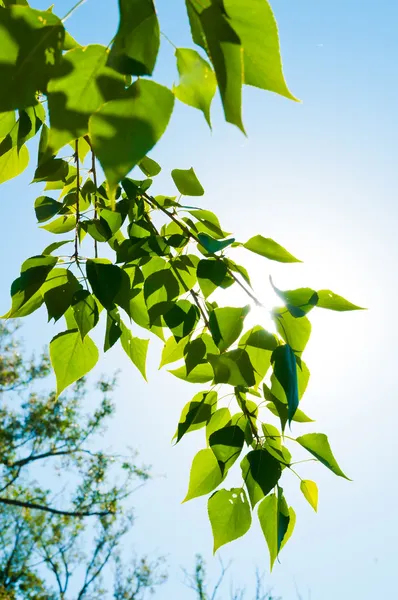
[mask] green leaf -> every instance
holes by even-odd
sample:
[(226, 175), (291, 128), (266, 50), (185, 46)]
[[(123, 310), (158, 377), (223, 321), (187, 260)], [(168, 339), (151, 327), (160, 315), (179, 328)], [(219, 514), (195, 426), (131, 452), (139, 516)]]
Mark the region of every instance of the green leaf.
[(152, 0), (119, 0), (120, 21), (117, 33), (114, 39), (109, 58), (109, 65), (121, 73), (136, 76), (151, 75), (154, 69), (160, 43), (160, 32), (154, 4)]
[(327, 436), (325, 434), (315, 433), (306, 434), (297, 438), (295, 440), (335, 474), (348, 480), (350, 480), (342, 471), (332, 453)]
[[(25, 145), (19, 151), (17, 147), (14, 147), (0, 157), (0, 184), (5, 182), (21, 174), (27, 167), (29, 160), (29, 153)], [(1, 71), (1, 64), (0, 66), (0, 73)], [(0, 14), (4, 11), (0, 11)]]
[(258, 235), (251, 238), (243, 245), (246, 249), (272, 260), (284, 263), (302, 262), (291, 254), (288, 251), (273, 240), (269, 238), (265, 238), (260, 235)]
[(152, 81), (139, 79), (127, 90), (121, 99), (107, 102), (89, 119), (89, 131), (95, 153), (98, 158), (105, 173), (111, 192), (115, 190), (117, 185), (147, 154), (159, 140), (165, 131), (172, 113), (174, 102), (174, 96), (170, 90)]
[(174, 303), (173, 307), (164, 314), (164, 321), (174, 336), (178, 341), (184, 338), (188, 335), (193, 332), (200, 318), (198, 307), (187, 300), (178, 300)]
[(213, 291), (214, 291), (219, 287), (228, 287), (227, 270), (227, 266), (222, 261), (215, 259), (209, 259), (207, 260), (200, 260), (197, 266), (197, 276), (199, 285), (205, 298), (209, 297)]
[(177, 444), (186, 433), (197, 430), (205, 426), (209, 421), (216, 409), (218, 396), (216, 392), (212, 391), (207, 391), (205, 392), (200, 392), (193, 397), (191, 401), (186, 404), (182, 411), (175, 436), (176, 439)]
[(5, 112), (0, 113), (0, 139), (5, 138), (11, 131), (15, 125), (16, 121), (15, 112), (16, 111), (12, 110), (11, 111)]
[(207, 448), (199, 451), (194, 458), (193, 461), (190, 473), (189, 485), (187, 494), (183, 502), (185, 502), (193, 498), (201, 496), (211, 492), (221, 483), (223, 479), (218, 462), (211, 449)]
[(46, 11), (38, 11), (25, 6), (14, 6), (0, 11), (0, 38), (2, 42), (0, 48), (0, 79), (2, 83), (0, 94), (0, 112), (37, 105), (36, 95), (38, 90), (45, 93), (48, 82), (54, 71), (55, 66), (60, 62), (65, 32), (61, 22), (55, 15)]
[(300, 354), (304, 351), (310, 337), (311, 331), (311, 324), (307, 317), (295, 318), (291, 314), (286, 308), (277, 308), (272, 311), (272, 317), (275, 323), (278, 332), (285, 341), (292, 349), (295, 353)]
[(225, 407), (217, 409), (211, 416), (210, 420), (206, 423), (206, 437), (209, 441), (210, 436), (215, 432), (231, 424), (231, 415), (229, 409)]
[(186, 170), (178, 169), (174, 169), (171, 173), (174, 182), (178, 190), (182, 195), (194, 196), (200, 196), (204, 195), (204, 190), (197, 177), (192, 167)]
[(230, 347), (233, 342), (237, 340), (243, 330), (244, 320), (250, 310), (250, 306), (248, 305), (242, 308), (229, 307), (217, 308), (210, 313), (209, 322), (210, 330), (214, 341), (221, 352), (223, 352)]
[[(22, 264), (20, 276), (12, 283), (11, 287), (12, 307), (2, 318), (15, 318), (18, 316), (24, 316), (36, 310), (42, 303), (42, 296), (39, 297), (36, 295), (46, 280), (49, 274), (57, 262), (58, 258), (51, 256), (45, 256), (42, 255), (29, 258)], [(28, 311), (22, 313), (21, 309), (31, 300)]]
[(83, 340), (88, 332), (96, 326), (99, 320), (99, 314), (97, 302), (93, 296), (86, 290), (81, 290), (76, 292), (73, 299), (72, 306), (75, 320)]
[(231, 25), (224, 11), (221, 3), (215, 2), (210, 5), (186, 0), (187, 8), (194, 40), (205, 49), (214, 67), (222, 101), (226, 120), (240, 128), (244, 132), (241, 113), (243, 74), (243, 60), (242, 49), (239, 37)]
[(213, 370), (210, 364), (207, 363), (203, 364), (198, 365), (188, 373), (185, 365), (177, 369), (168, 371), (178, 378), (191, 383), (205, 383), (211, 381), (213, 378)]
[(61, 318), (72, 303), (75, 294), (81, 289), (81, 285), (70, 270), (63, 268), (54, 268), (49, 274), (41, 289), (48, 313), (48, 320), (54, 319), (55, 322)]
[(149, 342), (149, 339), (141, 339), (133, 336), (130, 330), (121, 322), (120, 325), (122, 332), (120, 340), (123, 348), (127, 355), (140, 372), (144, 379), (147, 380), (146, 375), (146, 360)]
[(200, 243), (205, 249), (207, 252), (214, 253), (218, 252), (231, 245), (235, 241), (234, 237), (227, 240), (217, 240), (205, 233), (199, 233), (198, 236)]
[(113, 347), (116, 342), (121, 338), (122, 332), (121, 324), (120, 319), (120, 315), (117, 309), (107, 310), (107, 316), (105, 336), (104, 343), (104, 352), (106, 352)]
[(277, 24), (270, 5), (267, 0), (250, 0), (250, 7), (245, 0), (223, 0), (225, 11), (229, 18), (230, 22), (240, 39), (243, 47), (244, 83), (250, 85), (277, 93), (290, 99), (297, 101), (288, 89), (283, 75), (279, 44)]
[(102, 306), (108, 310), (112, 310), (115, 298), (121, 286), (123, 274), (122, 270), (118, 266), (103, 262), (103, 259), (89, 259), (86, 263), (86, 271), (88, 280), (91, 285), (94, 294), (98, 299)]
[(209, 437), (209, 445), (217, 459), (220, 465), (221, 470), (223, 474), (231, 467), (238, 458), (243, 448), (245, 437), (242, 429), (235, 425), (231, 425), (214, 431)]
[(207, 353), (217, 354), (218, 350), (211, 336), (206, 333), (203, 333), (193, 340), (189, 341), (185, 346), (184, 351), (184, 358), (188, 375), (197, 365), (206, 362)]
[(216, 91), (217, 85), (215, 74), (208, 63), (195, 50), (183, 48), (177, 48), (175, 54), (177, 61), (177, 68), (180, 77), (178, 86), (173, 86), (173, 91), (175, 95), (181, 102), (198, 109), (202, 111), (209, 126), (211, 128), (210, 111), (210, 106)]
[(148, 177), (152, 177), (157, 175), (161, 172), (161, 168), (159, 164), (155, 161), (147, 156), (146, 155), (138, 164), (138, 165), (142, 172)]
[(293, 531), (296, 519), (294, 510), (290, 507), (287, 509), (288, 515), (286, 515), (286, 506), (283, 507), (284, 511), (280, 510), (281, 506), (276, 494), (270, 494), (260, 504), (258, 510), (258, 516), (262, 530), (268, 546), (270, 555), (270, 566), (271, 570), (280, 550), (282, 549), (290, 537)]
[(277, 341), (274, 335), (268, 332), (260, 326), (255, 326), (240, 338), (238, 347), (243, 349), (247, 352), (254, 370), (254, 371), (257, 386), (265, 376), (271, 364), (271, 356), (272, 352), (277, 346)]
[(242, 488), (233, 488), (230, 490), (220, 490), (214, 493), (208, 500), (208, 513), (212, 529), (214, 540), (214, 552), (223, 545), (241, 537), (250, 529), (251, 523), (251, 510), (245, 493)]
[(61, 203), (50, 197), (46, 196), (39, 196), (35, 201), (34, 205), (36, 217), (38, 222), (44, 222), (48, 220), (54, 216), (60, 211), (63, 206)]
[[(297, 409), (292, 419), (294, 421), (300, 423), (305, 423), (314, 422), (314, 420), (307, 416), (301, 409)], [(270, 402), (265, 406), (270, 412), (276, 416), (281, 416), (280, 413), (274, 403)], [(284, 420), (286, 424), (288, 419), (287, 406), (283, 404), (278, 401), (278, 404), (283, 406), (285, 412), (285, 416)]]
[(46, 225), (40, 227), (50, 233), (59, 234), (65, 233), (74, 230), (76, 226), (76, 215), (64, 215), (66, 216), (61, 216)]
[(96, 365), (99, 356), (97, 347), (91, 339), (87, 335), (83, 341), (79, 332), (77, 329), (63, 332), (55, 336), (50, 343), (50, 355), (51, 363), (55, 372), (57, 384), (57, 389), (56, 393), (57, 397), (61, 394), (64, 389), (85, 375)]
[(49, 245), (43, 250), (42, 255), (49, 255), (56, 250), (66, 244), (71, 243), (74, 241), (72, 240), (64, 240), (57, 242), (53, 242), (53, 243)]
[(306, 499), (315, 511), (317, 513), (318, 501), (318, 488), (316, 483), (310, 480), (301, 480), (300, 489)]
[(296, 358), (292, 349), (288, 344), (285, 344), (277, 347), (272, 354), (271, 361), (273, 364), (273, 369), (275, 376), (283, 388), (286, 394), (288, 409), (288, 419), (290, 424), (295, 414), (298, 407), (299, 401), (298, 387), (297, 368)]
[(251, 504), (253, 508), (259, 500), (268, 494), (277, 484), (281, 476), (281, 466), (278, 460), (273, 457), (267, 450), (253, 450), (245, 456), (241, 463), (242, 475), (248, 491)]
[(250, 361), (248, 353), (242, 349), (237, 349), (218, 355), (208, 354), (208, 358), (214, 373), (214, 382), (217, 384), (225, 383), (234, 386), (252, 387), (256, 382), (253, 366)]
[(318, 293), (319, 299), (317, 305), (320, 309), (321, 308), (338, 311), (365, 310), (364, 308), (358, 306), (353, 304), (339, 295), (335, 294), (329, 290), (319, 290)]
[(218, 239), (222, 239), (226, 237), (229, 233), (223, 231), (220, 224), (218, 217), (212, 212), (207, 210), (199, 209), (194, 209), (188, 211), (190, 215), (198, 219), (199, 223), (195, 223), (195, 230), (199, 232), (206, 233), (210, 233), (214, 237)]
[(105, 102), (120, 97), (124, 91), (124, 78), (106, 65), (108, 54), (107, 50), (104, 46), (96, 45), (89, 45), (71, 50), (63, 55), (62, 62), (57, 66), (48, 86), (48, 105), (51, 125), (48, 144), (54, 155), (61, 148), (73, 140), (80, 138), (88, 133), (89, 117), (101, 107)]
[(159, 366), (159, 369), (164, 366), (179, 360), (184, 356), (184, 349), (188, 343), (188, 339), (183, 339), (176, 341), (175, 337), (171, 336), (166, 342), (164, 346), (162, 351), (161, 362)]
[(270, 276), (271, 284), (275, 292), (285, 303), (288, 310), (293, 317), (299, 318), (304, 316), (317, 305), (319, 298), (317, 292), (316, 292), (310, 288), (301, 288), (293, 290), (282, 291), (275, 287)]

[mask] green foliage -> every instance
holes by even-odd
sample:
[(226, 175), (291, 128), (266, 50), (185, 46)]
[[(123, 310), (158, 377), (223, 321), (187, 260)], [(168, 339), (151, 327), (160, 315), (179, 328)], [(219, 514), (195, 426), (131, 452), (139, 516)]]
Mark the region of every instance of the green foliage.
[[(148, 155), (168, 129), (176, 98), (201, 111), (210, 125), (211, 102), (218, 86), (226, 119), (244, 131), (242, 119), (242, 88), (245, 83), (295, 100), (283, 78), (277, 28), (268, 0), (185, 0), (194, 48), (177, 49), (175, 54), (180, 81), (172, 89), (151, 79), (159, 51), (160, 26), (152, 0), (119, 0), (120, 23), (109, 52), (104, 46), (76, 43), (52, 11), (39, 12), (22, 3), (0, 6), (0, 78), (0, 183), (22, 172), (28, 161), (26, 142), (40, 132), (33, 182), (45, 187), (33, 205), (39, 226), (52, 235), (73, 232), (71, 241), (60, 239), (23, 263), (20, 275), (11, 285), (11, 308), (3, 318), (25, 317), (45, 305), (49, 320), (66, 322), (50, 343), (50, 355), (57, 382), (57, 396), (91, 370), (99, 359), (99, 352), (89, 333), (103, 326), (104, 353), (119, 344), (145, 379), (149, 333), (164, 341), (160, 366), (176, 363), (169, 372), (186, 383), (207, 384), (183, 409), (175, 437), (177, 443), (188, 433), (203, 427), (206, 447), (198, 452), (193, 461), (186, 500), (215, 492), (209, 501), (209, 514), (215, 540), (215, 548), (244, 534), (251, 524), (251, 512), (260, 501), (258, 514), (273, 562), (294, 528), (295, 514), (287, 505), (280, 487), (281, 478), (291, 474), (292, 454), (284, 444), (295, 441), (336, 474), (344, 477), (323, 434), (304, 434), (297, 438), (285, 436), (285, 427), (312, 422), (299, 407), (310, 376), (302, 357), (311, 334), (310, 312), (318, 307), (341, 311), (360, 308), (328, 290), (315, 291), (310, 288), (283, 291), (272, 286), (284, 305), (272, 311), (276, 333), (266, 331), (260, 324), (248, 330), (244, 321), (253, 303), (260, 307), (245, 266), (235, 262), (235, 247), (283, 263), (301, 262), (277, 242), (258, 234), (242, 244), (224, 230), (214, 212), (184, 204), (184, 198), (150, 194), (149, 189), (162, 167)], [(193, 168), (172, 170), (171, 176), (181, 196), (201, 197), (205, 192)], [(241, 487), (231, 490), (216, 490), (239, 457), (242, 475)], [(244, 290), (250, 304), (243, 307), (229, 306), (232, 300), (223, 300), (224, 290)], [(303, 480), (302, 489), (313, 508), (316, 504), (315, 484)], [(137, 166), (148, 179), (138, 180), (127, 176)], [(264, 407), (271, 418), (276, 417), (273, 425), (263, 421)], [(98, 160), (107, 180), (98, 182)], [(145, 329), (143, 338), (134, 329)]]

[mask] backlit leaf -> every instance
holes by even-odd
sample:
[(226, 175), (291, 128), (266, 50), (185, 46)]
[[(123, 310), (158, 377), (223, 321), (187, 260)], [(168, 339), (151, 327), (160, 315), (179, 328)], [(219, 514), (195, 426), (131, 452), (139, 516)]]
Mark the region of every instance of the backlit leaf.
[(174, 106), (174, 96), (170, 90), (152, 81), (139, 79), (127, 90), (121, 99), (107, 102), (90, 118), (89, 125), (90, 136), (96, 154), (105, 173), (111, 191), (115, 190), (116, 186), (129, 172), (136, 165), (142, 160), (162, 136), (168, 124)]
[(99, 320), (99, 312), (97, 303), (92, 295), (86, 290), (80, 290), (74, 296), (72, 306), (75, 320), (81, 335), (82, 339), (86, 336), (88, 332), (96, 326)]
[(79, 47), (64, 54), (62, 62), (57, 66), (48, 86), (48, 104), (50, 119), (49, 145), (54, 153), (71, 141), (84, 136), (88, 133), (88, 127), (89, 117), (106, 102), (120, 96), (124, 90), (124, 82), (123, 77), (107, 66), (108, 52), (104, 46), (96, 45), (90, 45), (83, 48)]
[(218, 355), (208, 354), (208, 359), (214, 372), (214, 382), (217, 384), (228, 384), (234, 386), (240, 386), (249, 387), (254, 386), (256, 382), (253, 365), (251, 363), (248, 353), (242, 349), (238, 349)]
[(233, 342), (237, 340), (243, 330), (244, 320), (250, 310), (250, 306), (246, 306), (242, 308), (229, 307), (217, 308), (210, 313), (209, 321), (210, 329), (213, 339), (221, 352), (222, 352), (229, 348)]
[(0, 93), (0, 112), (37, 105), (36, 95), (38, 90), (44, 92), (56, 65), (60, 62), (64, 36), (64, 29), (60, 20), (54, 15), (46, 11), (38, 11), (25, 6), (14, 5), (0, 11), (0, 71), (1, 88)]
[(227, 240), (217, 240), (205, 233), (199, 233), (198, 236), (200, 243), (205, 249), (207, 252), (214, 253), (218, 252), (224, 249), (229, 246), (235, 241), (233, 237)]
[(296, 441), (307, 450), (334, 473), (339, 476), (349, 480), (349, 479), (341, 470), (331, 450), (327, 436), (325, 434), (315, 433), (307, 434), (296, 438)]
[(87, 335), (83, 341), (79, 332), (77, 329), (63, 332), (55, 336), (50, 343), (50, 359), (56, 376), (57, 384), (57, 397), (61, 394), (64, 389), (88, 373), (96, 364), (98, 360), (98, 349), (92, 340)]
[(278, 460), (273, 457), (270, 453), (265, 450), (253, 450), (245, 456), (241, 463), (242, 475), (248, 491), (251, 504), (253, 508), (261, 498), (265, 496), (275, 487), (281, 476), (281, 466)]
[(243, 47), (244, 83), (250, 85), (277, 93), (292, 100), (297, 100), (288, 89), (282, 71), (277, 24), (273, 15), (271, 7), (267, 0), (250, 0), (250, 4), (245, 0), (223, 0), (226, 13), (230, 20), (232, 26), (240, 38)]
[(174, 182), (178, 190), (182, 195), (195, 196), (200, 196), (204, 194), (204, 190), (199, 181), (192, 167), (186, 170), (178, 169), (174, 169), (171, 173)]
[(123, 348), (127, 355), (140, 372), (144, 379), (146, 380), (146, 360), (149, 342), (149, 339), (143, 339), (133, 336), (130, 330), (121, 322), (120, 327), (121, 325), (122, 332), (120, 340)]
[(194, 458), (193, 461), (190, 473), (189, 485), (187, 494), (183, 502), (185, 502), (193, 498), (198, 497), (211, 492), (221, 483), (223, 478), (221, 472), (218, 462), (211, 449), (207, 448), (199, 451)]
[(173, 86), (173, 92), (178, 99), (186, 104), (198, 109), (202, 111), (206, 119), (207, 123), (211, 126), (210, 115), (210, 106), (216, 91), (217, 84), (215, 75), (209, 64), (195, 50), (183, 48), (177, 48), (175, 53), (177, 61), (177, 66), (180, 78), (178, 86)]
[(233, 488), (230, 490), (220, 490), (216, 492), (209, 498), (208, 505), (208, 513), (212, 529), (214, 541), (214, 552), (223, 545), (232, 541), (242, 536), (250, 529), (251, 523), (251, 510), (245, 493), (242, 488)]
[(87, 260), (86, 267), (87, 276), (94, 294), (98, 299), (104, 308), (112, 310), (114, 301), (121, 285), (123, 275), (122, 271), (118, 266), (104, 262), (100, 259), (92, 259)]
[(231, 425), (214, 431), (209, 437), (209, 445), (217, 459), (220, 465), (222, 473), (226, 472), (238, 458), (242, 450), (245, 439), (243, 431), (237, 425)]
[(194, 41), (205, 49), (213, 65), (215, 72), (224, 110), (226, 120), (240, 128), (244, 132), (241, 113), (243, 74), (243, 51), (239, 37), (231, 25), (223, 10), (221, 3), (215, 2), (202, 4), (188, 0), (186, 1)]
[(288, 251), (273, 240), (269, 238), (265, 238), (261, 235), (257, 235), (248, 240), (243, 246), (247, 249), (253, 252), (272, 260), (285, 263), (302, 262), (291, 254)]
[(25, 145), (19, 151), (17, 147), (14, 147), (0, 157), (0, 184), (13, 178), (21, 174), (27, 167), (29, 160), (29, 153)]
[(319, 308), (323, 308), (331, 310), (340, 311), (363, 310), (363, 308), (353, 304), (344, 298), (334, 293), (329, 290), (319, 290), (318, 293), (319, 299), (317, 305)]
[(215, 411), (217, 406), (217, 401), (218, 397), (216, 392), (212, 391), (208, 391), (204, 392), (200, 392), (193, 397), (191, 401), (186, 404), (182, 411), (175, 436), (177, 442), (179, 442), (185, 433), (199, 429), (206, 425)]
[(159, 49), (160, 39), (160, 31), (153, 0), (119, 0), (120, 21), (117, 33), (112, 46), (109, 58), (109, 65), (122, 74), (140, 76), (152, 74)]
[(315, 511), (317, 513), (318, 501), (318, 488), (316, 483), (310, 480), (302, 480), (300, 484), (300, 488), (304, 496)]

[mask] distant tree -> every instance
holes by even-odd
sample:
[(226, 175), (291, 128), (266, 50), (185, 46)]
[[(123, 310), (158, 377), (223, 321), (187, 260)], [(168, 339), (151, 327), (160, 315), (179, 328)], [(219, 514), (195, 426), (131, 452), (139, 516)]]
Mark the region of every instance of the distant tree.
[[(226, 566), (220, 560), (221, 570), (218, 580), (210, 592), (207, 580), (206, 563), (200, 554), (196, 555), (194, 571), (191, 573), (184, 571), (186, 579), (187, 586), (195, 592), (197, 600), (221, 600), (220, 591), (221, 593), (221, 587), (225, 582), (225, 577), (231, 563)], [(264, 586), (263, 576), (256, 570), (256, 582), (254, 595), (251, 600), (283, 600), (273, 595), (270, 589), (266, 590)], [(246, 589), (235, 588), (231, 585), (229, 599), (232, 600), (249, 600)]]
[[(124, 457), (97, 450), (98, 438), (114, 409), (109, 397), (116, 380), (100, 380), (96, 387), (102, 399), (91, 415), (82, 412), (82, 402), (88, 391), (87, 383), (81, 378), (69, 393), (56, 399), (54, 392), (42, 393), (40, 385), (50, 371), (48, 358), (45, 354), (38, 360), (28, 359), (23, 355), (14, 330), (0, 324), (0, 600), (89, 600), (112, 598), (119, 600), (142, 600), (146, 592), (165, 579), (158, 562), (149, 563), (144, 557), (127, 566), (123, 564), (118, 549), (121, 540), (132, 525), (132, 513), (125, 502), (132, 491), (133, 481), (144, 482), (148, 477), (148, 469), (135, 466), (134, 456)], [(109, 574), (105, 588), (102, 577), (106, 566)]]

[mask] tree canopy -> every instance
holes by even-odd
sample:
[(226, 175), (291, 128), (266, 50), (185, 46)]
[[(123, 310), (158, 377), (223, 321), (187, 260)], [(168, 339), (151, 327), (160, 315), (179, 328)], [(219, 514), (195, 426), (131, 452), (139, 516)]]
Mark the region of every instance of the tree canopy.
[[(325, 433), (305, 433), (295, 437), (292, 432), (313, 422), (300, 405), (309, 380), (309, 370), (302, 357), (311, 333), (310, 311), (320, 309), (347, 311), (361, 308), (332, 291), (303, 288), (282, 291), (269, 281), (281, 303), (271, 311), (275, 330), (267, 331), (261, 323), (248, 329), (244, 321), (252, 305), (261, 306), (245, 266), (236, 262), (236, 247), (282, 263), (300, 263), (299, 259), (277, 242), (254, 231), (250, 240), (238, 240), (225, 231), (216, 214), (201, 207), (199, 199), (205, 192), (193, 168), (175, 168), (170, 174), (177, 190), (174, 198), (149, 191), (162, 166), (148, 155), (166, 131), (176, 99), (202, 111), (207, 124), (211, 125), (211, 102), (218, 88), (226, 120), (244, 132), (242, 117), (242, 86), (251, 85), (295, 100), (283, 77), (277, 26), (268, 0), (186, 0), (187, 16), (194, 48), (175, 48), (178, 84), (167, 88), (151, 78), (158, 54), (161, 29), (152, 0), (119, 0), (120, 24), (110, 46), (84, 45), (70, 37), (64, 21), (49, 10), (39, 12), (23, 1), (0, 1), (0, 76), (3, 84), (0, 93), (0, 183), (20, 174), (29, 163), (27, 141), (39, 134), (37, 160), (33, 182), (45, 187), (33, 205), (39, 226), (57, 236), (49, 246), (25, 260), (11, 287), (11, 306), (4, 319), (25, 317), (45, 308), (49, 320), (63, 325), (50, 342), (50, 356), (57, 382), (54, 407), (63, 391), (86, 375), (99, 361), (99, 350), (89, 334), (95, 327), (104, 328), (103, 352), (119, 343), (142, 377), (146, 378), (147, 332), (164, 341), (161, 363), (178, 379), (205, 386), (184, 407), (175, 434), (176, 444), (191, 431), (204, 428), (204, 447), (194, 456), (185, 500), (208, 495), (208, 513), (214, 537), (214, 551), (248, 532), (255, 509), (269, 549), (271, 567), (293, 531), (296, 515), (282, 491), (282, 479), (293, 472), (308, 503), (317, 511), (318, 486), (297, 472), (292, 448), (302, 448), (339, 477), (348, 478), (337, 463)], [(223, 303), (223, 291), (238, 287), (247, 295), (247, 305), (238, 307)], [(241, 482), (229, 489), (221, 487), (233, 464), (240, 459)], [(137, 166), (145, 178), (128, 175)]]

